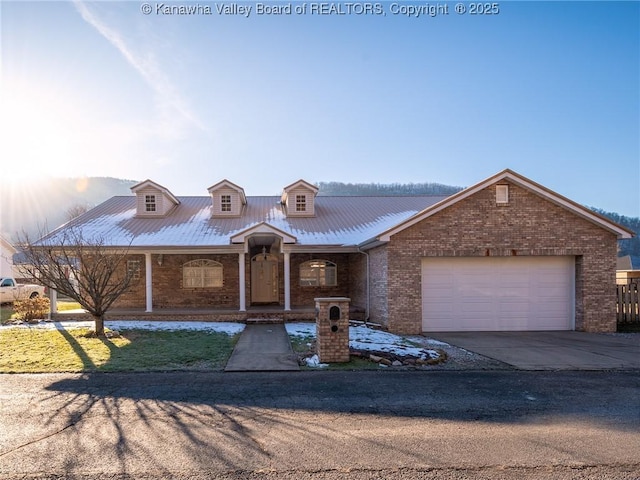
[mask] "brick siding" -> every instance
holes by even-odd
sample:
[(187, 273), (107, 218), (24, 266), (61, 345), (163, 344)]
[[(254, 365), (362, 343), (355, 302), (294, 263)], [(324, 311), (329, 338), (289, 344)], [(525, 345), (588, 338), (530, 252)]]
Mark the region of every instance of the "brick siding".
[[(616, 331), (614, 293), (617, 241), (614, 234), (524, 188), (510, 184), (508, 205), (496, 205), (494, 184), (462, 200), (393, 236), (387, 246), (388, 264), (386, 295), (382, 285), (376, 289), (375, 285), (380, 279), (372, 279), (372, 288), (385, 298), (375, 303), (388, 303), (388, 312), (385, 317), (382, 305), (376, 312), (392, 332), (414, 334), (422, 331), (421, 257), (438, 256), (451, 257), (569, 255), (576, 258), (575, 328), (580, 331), (601, 332)], [(384, 275), (383, 260), (374, 275)]]
[(389, 317), (389, 307), (388, 282), (388, 272), (387, 245), (374, 248), (368, 251), (369, 256), (370, 308), (370, 321), (386, 324)]
[[(152, 259), (153, 291), (153, 308), (239, 308), (239, 288), (238, 255), (163, 255), (162, 265), (158, 265), (158, 255), (153, 254)], [(223, 265), (224, 282), (222, 287), (202, 288), (183, 288), (182, 266), (187, 262), (198, 259), (215, 260)], [(130, 259), (141, 260), (141, 279), (136, 285), (120, 298), (114, 306), (116, 308), (145, 308), (145, 260), (144, 255), (132, 255)]]
[[(239, 289), (238, 254), (217, 255), (193, 255), (167, 254), (163, 255), (162, 265), (158, 265), (158, 255), (153, 254), (151, 259), (153, 272), (153, 308), (239, 308)], [(314, 307), (316, 297), (349, 296), (353, 291), (354, 297), (353, 308), (362, 312), (366, 305), (366, 263), (365, 256), (361, 254), (319, 254), (292, 254), (290, 263), (291, 301), (292, 307)], [(209, 288), (182, 288), (182, 267), (186, 262), (198, 259), (211, 259), (223, 264), (224, 283), (223, 287)], [(300, 264), (312, 259), (321, 259), (331, 261), (337, 265), (337, 285), (324, 287), (299, 285), (299, 272)], [(141, 278), (131, 289), (120, 297), (114, 308), (145, 308), (145, 255), (130, 255), (127, 259), (139, 261)], [(245, 255), (245, 286), (247, 305), (251, 305), (251, 293), (250, 257)], [(284, 265), (281, 257), (279, 263), (279, 304), (284, 306)]]
[[(598, 332), (615, 331), (615, 275), (617, 244), (616, 235), (516, 184), (510, 183), (509, 204), (497, 205), (495, 199), (495, 185), (485, 188), (422, 221), (394, 235), (389, 243), (369, 250), (366, 254), (291, 254), (291, 307), (312, 306), (316, 297), (343, 296), (352, 298), (351, 307), (363, 311), (369, 302), (369, 320), (386, 325), (392, 332), (418, 334), (422, 328), (421, 258), (433, 256), (451, 257), (568, 255), (575, 257), (575, 330)], [(153, 276), (153, 308), (239, 308), (238, 255), (164, 255), (162, 265), (158, 265), (158, 254), (152, 256)], [(219, 288), (187, 289), (182, 287), (182, 264), (194, 259), (210, 259), (222, 263), (224, 271), (224, 286)], [(299, 285), (299, 268), (301, 263), (312, 259), (323, 259), (336, 263), (338, 270), (338, 285), (331, 287), (305, 287)], [(131, 255), (131, 259), (140, 261), (141, 281), (119, 299), (115, 308), (145, 308), (145, 260), (144, 255)], [(246, 300), (250, 306), (250, 257), (246, 254)], [(284, 305), (284, 282), (283, 261), (279, 260), (280, 305)], [(367, 260), (369, 269), (369, 288), (366, 283)]]
[[(350, 280), (350, 269), (349, 254), (331, 254), (316, 253), (312, 254), (291, 254), (290, 266), (291, 306), (315, 306), (315, 297), (349, 296)], [(313, 259), (322, 260), (326, 260), (335, 263), (337, 267), (337, 286), (300, 286), (300, 265), (305, 262)], [(281, 279), (282, 286), (284, 277), (282, 274)]]
[(352, 319), (364, 320), (368, 303), (367, 274), (367, 256), (361, 253), (349, 254), (349, 274), (348, 296), (351, 300)]

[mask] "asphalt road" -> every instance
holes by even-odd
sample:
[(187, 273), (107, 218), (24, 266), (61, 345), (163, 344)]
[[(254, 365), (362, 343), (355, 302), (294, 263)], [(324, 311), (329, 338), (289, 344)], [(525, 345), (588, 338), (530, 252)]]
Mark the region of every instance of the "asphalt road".
[(415, 479), (640, 479), (640, 372), (405, 371), (315, 372), (283, 373), (200, 373), (53, 375), (0, 375), (0, 479), (76, 478), (81, 479)]

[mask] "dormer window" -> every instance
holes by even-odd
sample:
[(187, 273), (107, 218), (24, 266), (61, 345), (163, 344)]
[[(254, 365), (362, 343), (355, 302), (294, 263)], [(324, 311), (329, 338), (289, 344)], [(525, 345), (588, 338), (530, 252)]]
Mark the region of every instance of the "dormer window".
[(156, 212), (157, 208), (156, 200), (156, 196), (154, 195), (145, 195), (145, 211), (148, 212)]
[(306, 212), (307, 208), (306, 197), (306, 195), (298, 195), (300, 194), (296, 195), (296, 199), (295, 208), (296, 212)]
[(146, 180), (131, 187), (132, 192), (137, 196), (137, 205), (136, 210), (138, 216), (151, 217), (163, 216), (167, 215), (180, 204), (180, 201), (166, 188), (150, 180)]
[(318, 192), (318, 187), (303, 180), (300, 180), (284, 188), (281, 198), (281, 203), (286, 207), (286, 216), (312, 217), (315, 216), (315, 197)]
[(212, 217), (222, 217), (241, 216), (243, 206), (247, 203), (246, 197), (243, 189), (237, 185), (227, 180), (224, 180), (208, 188), (209, 194), (212, 200)]
[(221, 212), (231, 212), (232, 210), (232, 204), (231, 195), (221, 195), (220, 198), (220, 206)]

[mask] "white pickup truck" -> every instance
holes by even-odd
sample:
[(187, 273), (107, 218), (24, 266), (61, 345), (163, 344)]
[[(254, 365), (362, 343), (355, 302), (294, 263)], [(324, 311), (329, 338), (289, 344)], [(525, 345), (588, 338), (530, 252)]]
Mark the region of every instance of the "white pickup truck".
[(12, 303), (18, 300), (23, 300), (29, 298), (33, 298), (45, 295), (45, 287), (34, 284), (17, 284), (14, 278), (8, 277), (0, 277), (0, 303)]

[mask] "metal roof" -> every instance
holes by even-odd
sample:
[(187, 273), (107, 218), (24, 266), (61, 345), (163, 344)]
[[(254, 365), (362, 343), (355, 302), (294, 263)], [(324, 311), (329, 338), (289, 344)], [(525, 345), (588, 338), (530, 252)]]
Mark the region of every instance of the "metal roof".
[(287, 217), (279, 196), (250, 196), (239, 217), (221, 218), (212, 216), (212, 197), (177, 197), (180, 203), (165, 216), (153, 218), (136, 216), (136, 196), (122, 196), (114, 197), (55, 230), (40, 241), (53, 244), (64, 235), (64, 231), (72, 228), (81, 232), (82, 238), (88, 241), (99, 239), (104, 246), (121, 247), (182, 247), (229, 246), (233, 236), (263, 222), (296, 237), (298, 245), (313, 246), (354, 246), (364, 242), (408, 219), (415, 214), (448, 197), (439, 195), (395, 196), (373, 197), (347, 196), (318, 196), (315, 200), (315, 217)]

